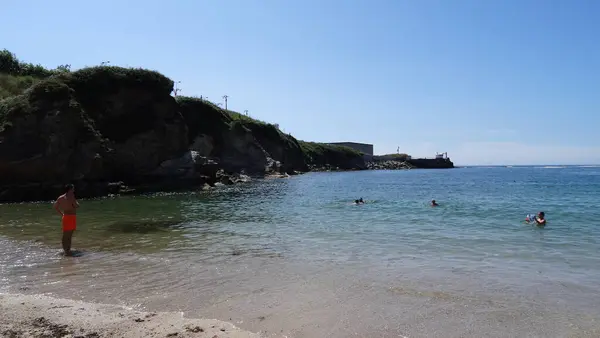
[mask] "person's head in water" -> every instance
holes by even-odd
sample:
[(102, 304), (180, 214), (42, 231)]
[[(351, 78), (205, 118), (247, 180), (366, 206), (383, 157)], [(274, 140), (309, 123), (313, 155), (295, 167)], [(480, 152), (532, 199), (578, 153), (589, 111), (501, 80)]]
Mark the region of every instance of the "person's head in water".
[(357, 199), (356, 201), (355, 199), (355, 204), (359, 204), (360, 201)]
[(73, 196), (74, 194), (75, 188), (73, 184), (66, 184), (65, 187), (64, 191), (65, 195), (69, 196)]
[(434, 200), (431, 201), (431, 206), (438, 206), (437, 202)]
[(539, 212), (538, 214), (538, 218), (542, 220), (545, 218), (545, 213), (543, 212)]

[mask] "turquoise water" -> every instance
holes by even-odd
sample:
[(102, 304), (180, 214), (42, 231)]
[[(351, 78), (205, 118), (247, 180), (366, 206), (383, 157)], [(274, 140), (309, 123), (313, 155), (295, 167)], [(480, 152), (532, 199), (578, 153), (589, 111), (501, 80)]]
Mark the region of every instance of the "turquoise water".
[[(76, 259), (59, 257), (59, 224), (48, 203), (0, 205), (0, 290), (7, 292), (50, 293), (56, 296), (126, 304), (148, 308), (186, 311), (191, 315), (230, 320), (244, 328), (274, 336), (303, 337), (393, 336), (422, 337), (600, 337), (600, 242), (599, 229), (600, 167), (498, 167), (445, 170), (377, 171), (334, 173), (313, 173), (287, 179), (264, 180), (207, 193), (173, 194), (83, 201), (74, 245), (87, 253)], [(545, 211), (549, 224), (542, 229), (523, 222), (525, 215)], [(354, 206), (352, 200), (363, 197), (368, 203)], [(441, 206), (432, 209), (427, 202), (435, 198)]]

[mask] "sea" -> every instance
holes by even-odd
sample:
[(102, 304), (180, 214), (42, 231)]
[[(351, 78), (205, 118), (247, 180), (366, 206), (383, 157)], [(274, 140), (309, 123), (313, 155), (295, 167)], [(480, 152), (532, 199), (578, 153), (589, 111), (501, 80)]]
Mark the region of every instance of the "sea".
[[(178, 311), (189, 317), (213, 318), (228, 321), (239, 327), (271, 337), (600, 337), (600, 166), (469, 167), (444, 170), (369, 171), (312, 173), (281, 179), (266, 179), (204, 192), (161, 194), (81, 200), (73, 248), (84, 252), (81, 257), (61, 257), (60, 217), (52, 208), (52, 201), (0, 205), (0, 293), (41, 294), (62, 298), (121, 305), (147, 311)], [(544, 211), (548, 220), (545, 229), (524, 222), (526, 215)], [(365, 205), (354, 205), (353, 200), (363, 197)], [(432, 198), (441, 206), (430, 207)]]

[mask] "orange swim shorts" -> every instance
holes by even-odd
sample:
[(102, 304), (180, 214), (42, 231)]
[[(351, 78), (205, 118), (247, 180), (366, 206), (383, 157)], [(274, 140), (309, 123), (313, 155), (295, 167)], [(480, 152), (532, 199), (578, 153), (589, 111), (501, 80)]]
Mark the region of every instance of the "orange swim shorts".
[(62, 218), (62, 230), (65, 231), (72, 231), (76, 230), (76, 215), (72, 215), (64, 214)]

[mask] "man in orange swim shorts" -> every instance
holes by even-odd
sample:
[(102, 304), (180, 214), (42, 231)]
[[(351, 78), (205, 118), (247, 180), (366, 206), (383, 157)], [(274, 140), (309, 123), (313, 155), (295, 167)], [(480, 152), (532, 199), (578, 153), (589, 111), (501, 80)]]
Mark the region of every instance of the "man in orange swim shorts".
[(54, 207), (58, 213), (62, 216), (62, 229), (63, 233), (62, 240), (62, 246), (66, 256), (72, 256), (71, 248), (71, 244), (73, 232), (76, 230), (76, 210), (79, 206), (74, 193), (74, 186), (68, 183), (65, 187), (65, 193), (59, 196), (54, 204)]

